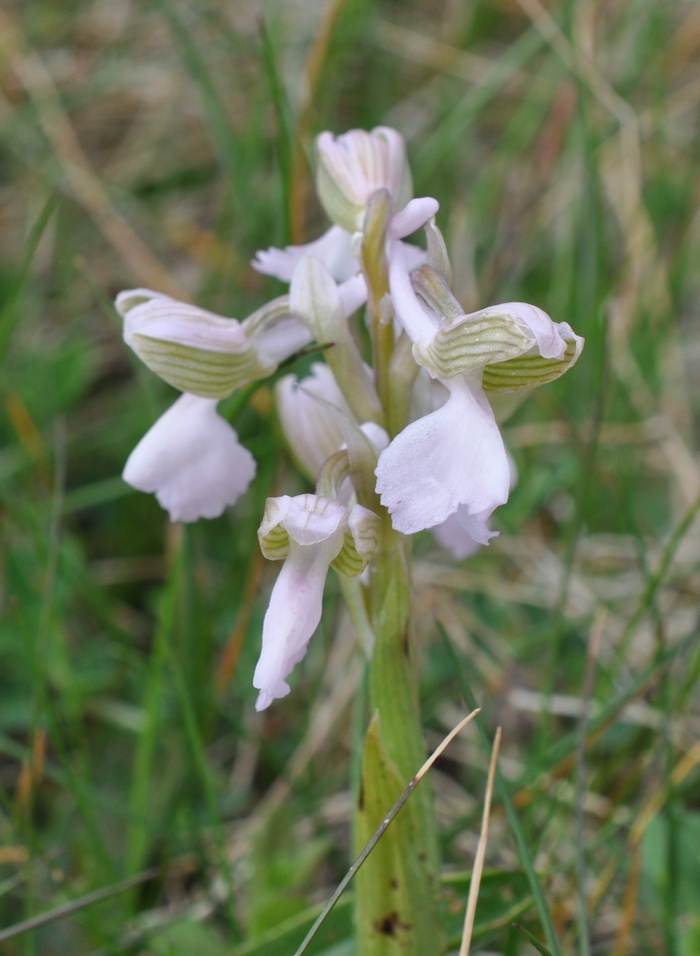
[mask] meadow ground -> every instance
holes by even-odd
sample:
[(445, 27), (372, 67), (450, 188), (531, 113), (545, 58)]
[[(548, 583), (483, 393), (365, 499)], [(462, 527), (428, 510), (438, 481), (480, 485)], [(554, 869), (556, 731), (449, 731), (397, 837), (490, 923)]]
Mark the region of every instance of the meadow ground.
[[(421, 651), (421, 692), (426, 741), (434, 745), (476, 699), (483, 708), (480, 728), (464, 731), (432, 774), (443, 835), (445, 924), (456, 949), (479, 826), (490, 740), (503, 727), (501, 770), (509, 797), (496, 793), (472, 953), (533, 954), (517, 921), (555, 952), (687, 956), (700, 953), (700, 644), (697, 639), (700, 581), (699, 322), (700, 5), (680, 0), (449, 0), (292, 2), (75, 0), (9, 0), (0, 10), (0, 358), (0, 570), (0, 954), (275, 956), (292, 952), (348, 864), (352, 740), (364, 729), (362, 660), (335, 591), (328, 592), (324, 621), (287, 699), (260, 716), (250, 684), (274, 570), (260, 555), (255, 533), (267, 495), (305, 488), (284, 450), (267, 385), (225, 407), (258, 462), (258, 474), (247, 496), (217, 521), (172, 527), (152, 497), (133, 492), (119, 477), (128, 452), (175, 395), (126, 349), (112, 301), (119, 289), (145, 285), (240, 318), (281, 290), (248, 265), (256, 249), (317, 236), (324, 222), (311, 190), (313, 134), (391, 124), (406, 136), (418, 195), (436, 196), (465, 311), (512, 299), (534, 302), (588, 339), (577, 368), (524, 402), (503, 430), (519, 474), (510, 502), (496, 514), (501, 537), (466, 562), (456, 563), (426, 535), (417, 542), (415, 607)], [(314, 953), (351, 954), (349, 895), (340, 903), (314, 943)]]

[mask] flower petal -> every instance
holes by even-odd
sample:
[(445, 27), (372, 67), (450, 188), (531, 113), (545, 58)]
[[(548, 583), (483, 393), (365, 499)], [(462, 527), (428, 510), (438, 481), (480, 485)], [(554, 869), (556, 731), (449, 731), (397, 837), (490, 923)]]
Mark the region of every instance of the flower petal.
[(413, 343), (431, 341), (439, 327), (437, 316), (424, 305), (416, 294), (411, 282), (410, 274), (413, 264), (410, 260), (413, 256), (411, 250), (415, 247), (405, 246), (400, 240), (394, 240), (389, 245), (389, 282), (392, 301), (397, 318)]
[[(253, 683), (261, 692), (255, 708), (261, 710), (268, 706), (273, 699), (285, 696), (290, 691), (285, 679), (305, 653), (307, 644), (320, 621), (323, 589), (329, 566), (343, 548), (349, 523), (349, 510), (332, 499), (310, 494), (299, 496), (268, 499), (258, 535), (263, 553), (272, 558), (285, 557), (285, 562), (275, 585), (264, 621), (261, 657), (256, 668)], [(363, 527), (365, 538), (370, 532)]]
[(344, 281), (355, 275), (360, 269), (359, 263), (352, 253), (352, 235), (336, 224), (318, 239), (305, 245), (289, 246), (282, 250), (274, 247), (258, 252), (251, 264), (256, 271), (276, 278), (287, 283), (291, 282), (296, 267), (305, 255), (310, 254), (323, 263), (337, 281)]
[[(441, 546), (450, 552), (455, 559), (462, 560), (477, 552), (485, 542), (477, 540), (469, 530), (470, 518), (477, 517), (466, 514), (466, 508), (462, 505), (442, 523), (432, 528), (432, 534)], [(496, 536), (499, 532), (489, 532), (489, 537)], [(464, 515), (467, 520), (462, 520)], [(476, 529), (479, 530), (480, 523)]]
[[(436, 540), (458, 560), (462, 560), (470, 556), (478, 550), (481, 546), (489, 543), (490, 538), (498, 536), (499, 532), (491, 531), (488, 525), (489, 514), (470, 515), (465, 505), (460, 505), (456, 512), (439, 525), (431, 529)], [(506, 452), (509, 468), (509, 490), (512, 490), (517, 482), (518, 471), (515, 461), (506, 448)]]
[(223, 398), (239, 387), (274, 370), (275, 365), (266, 364), (259, 356), (248, 337), (242, 324), (188, 304), (145, 290), (130, 290), (117, 296), (117, 308), (124, 316), (124, 339), (144, 363), (164, 380), (181, 391), (211, 399)]
[[(124, 340), (133, 348), (132, 339), (136, 333), (194, 348), (225, 353), (245, 352), (250, 346), (242, 325), (235, 319), (226, 318), (184, 302), (180, 302), (169, 297), (156, 294), (151, 298), (129, 307), (124, 316)], [(126, 298), (141, 290), (132, 290), (120, 294), (116, 300), (118, 309), (126, 301), (133, 302), (133, 298)]]
[(374, 556), (378, 545), (380, 521), (379, 517), (373, 512), (356, 503), (350, 510), (348, 517), (348, 529), (345, 533), (343, 546), (332, 565), (335, 570), (347, 577), (356, 577), (362, 574)]
[(431, 197), (423, 197), (411, 200), (404, 208), (393, 215), (388, 226), (388, 236), (392, 239), (402, 239), (428, 223), (436, 214), (439, 209), (439, 203)]
[(284, 523), (290, 539), (300, 545), (311, 547), (316, 547), (331, 539), (339, 532), (341, 536), (333, 558), (342, 545), (342, 536), (347, 526), (348, 515), (346, 507), (334, 500), (313, 494), (306, 494), (290, 498)]
[(219, 516), (227, 506), (232, 505), (247, 489), (255, 474), (256, 467), (253, 457), (239, 442), (235, 430), (216, 413), (216, 401), (185, 394), (179, 398), (148, 432), (130, 455), (123, 472), (123, 479), (138, 490), (155, 493), (160, 504), (169, 514), (171, 521), (191, 522), (201, 518), (213, 518)]
[(461, 315), (438, 330), (428, 343), (415, 343), (413, 351), (416, 361), (438, 379), (443, 380), (477, 369), (482, 369), (488, 365), (503, 362), (527, 353), (532, 346), (533, 337), (521, 324), (510, 306), (493, 306), (468, 315)]
[(448, 381), (449, 398), (442, 407), (412, 423), (397, 436), (380, 456), (377, 468), (377, 491), (392, 517), (392, 524), (401, 533), (410, 534), (441, 524), (462, 505), (473, 523), (472, 536), (488, 541), (487, 517), (508, 498), (509, 466), (503, 442), (490, 407), (477, 381), (467, 381), (466, 377)]
[(486, 366), (483, 371), (482, 385), (488, 393), (511, 392), (523, 389), (528, 389), (545, 384), (560, 377), (573, 366), (580, 356), (585, 340), (571, 331), (571, 337), (566, 342), (566, 350), (561, 358), (545, 358), (540, 355), (536, 346), (521, 356)]
[(566, 323), (554, 323), (547, 313), (535, 306), (520, 302), (514, 302), (492, 307), (514, 315), (520, 321), (521, 325), (527, 327), (535, 339), (537, 350), (542, 357), (550, 359), (563, 359), (567, 348), (567, 338), (572, 338), (574, 334), (570, 326)]
[(351, 316), (367, 301), (367, 287), (365, 279), (363, 275), (359, 274), (342, 282), (338, 287), (338, 292), (343, 313), (347, 319)]
[(290, 539), (289, 553), (275, 584), (264, 620), (261, 653), (253, 678), (253, 686), (260, 690), (255, 709), (260, 711), (268, 707), (273, 700), (287, 695), (290, 690), (286, 680), (296, 664), (305, 656), (308, 643), (319, 623), (321, 617), (323, 589), (330, 564), (342, 545), (342, 535), (334, 536), (309, 548)]
[(340, 409), (344, 414), (349, 415), (350, 411), (329, 367), (321, 363), (314, 363), (311, 367), (311, 375), (298, 382), (294, 375), (283, 376), (275, 386), (279, 416), (285, 436), (295, 458), (305, 473), (312, 481), (316, 480), (319, 471), (324, 462), (341, 447), (343, 440), (341, 429), (329, 405)]

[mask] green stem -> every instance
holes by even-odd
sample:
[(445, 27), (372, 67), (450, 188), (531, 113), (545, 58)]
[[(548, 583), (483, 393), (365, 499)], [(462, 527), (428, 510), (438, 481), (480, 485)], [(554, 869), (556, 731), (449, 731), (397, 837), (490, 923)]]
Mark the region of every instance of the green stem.
[[(387, 515), (371, 590), (371, 613), (376, 642), (370, 667), (369, 686), (371, 721), (365, 741), (355, 827), (356, 850), (360, 851), (384, 819), (386, 813), (425, 760), (417, 690), (410, 594), (410, 541), (392, 530)], [(418, 788), (357, 875), (356, 904), (357, 952), (363, 956), (386, 956), (402, 954), (429, 956), (442, 952), (443, 942), (437, 903), (439, 850), (436, 819), (430, 787)]]
[(390, 365), (394, 346), (393, 313), (385, 316), (382, 312), (382, 304), (389, 292), (388, 269), (385, 252), (386, 238), (386, 229), (391, 209), (391, 201), (387, 190), (378, 190), (369, 201), (366, 215), (362, 251), (362, 264), (368, 291), (367, 316), (371, 337), (375, 387), (380, 401), (387, 429), (391, 415), (391, 384)]
[[(369, 688), (371, 713), (379, 713), (382, 726), (382, 737), (389, 757), (396, 765), (405, 786), (425, 760), (426, 754), (420, 716), (411, 601), (411, 540), (392, 529), (387, 516), (383, 532), (382, 547), (378, 553), (371, 595), (372, 602), (371, 613), (374, 626), (376, 643), (371, 664)], [(425, 821), (425, 839), (431, 862), (437, 867), (439, 858), (437, 830), (430, 786), (420, 790), (416, 803), (422, 804)]]

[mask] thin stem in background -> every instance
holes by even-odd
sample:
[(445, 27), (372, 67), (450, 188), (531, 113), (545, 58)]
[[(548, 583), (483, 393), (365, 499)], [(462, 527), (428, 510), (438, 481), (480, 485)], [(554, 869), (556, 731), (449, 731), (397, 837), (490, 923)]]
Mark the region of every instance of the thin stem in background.
[(489, 767), (480, 835), (471, 878), (462, 940), (458, 956), (469, 956), (477, 903), (486, 850), (491, 802), (493, 791), (494, 781), (501, 741), (501, 728), (497, 727)]
[(590, 956), (590, 936), (588, 916), (585, 801), (587, 785), (586, 744), (596, 666), (606, 614), (603, 610), (598, 613), (591, 630), (581, 695), (581, 713), (576, 754), (575, 800), (576, 854), (578, 920), (579, 926), (579, 951), (582, 956)]

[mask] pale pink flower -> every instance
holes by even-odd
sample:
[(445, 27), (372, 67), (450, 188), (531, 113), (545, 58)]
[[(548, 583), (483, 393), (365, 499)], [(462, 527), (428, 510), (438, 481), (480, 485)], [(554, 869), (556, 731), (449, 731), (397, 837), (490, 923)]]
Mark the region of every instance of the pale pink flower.
[(485, 545), (495, 534), (487, 524), (493, 511), (508, 499), (510, 476), (508, 457), (483, 385), (502, 390), (531, 386), (560, 375), (577, 360), (584, 342), (564, 323), (556, 324), (541, 310), (523, 303), (510, 303), (446, 321), (414, 290), (403, 244), (394, 241), (390, 256), (389, 278), (393, 305), (398, 319), (412, 341), (414, 357), (450, 392), (446, 404), (408, 425), (380, 455), (376, 471), (378, 495), (392, 517), (392, 526), (406, 535), (440, 525), (454, 515), (475, 542)]
[(291, 691), (286, 679), (299, 661), (305, 656), (308, 644), (320, 621), (324, 585), (330, 565), (349, 577), (360, 575), (373, 556), (377, 543), (377, 516), (360, 505), (346, 506), (337, 501), (317, 495), (310, 494), (294, 497), (285, 496), (268, 499), (258, 535), (263, 553), (270, 560), (285, 560), (272, 592), (263, 626), (262, 649), (252, 683), (260, 691), (256, 705), (256, 710), (263, 710), (275, 699), (285, 697)]

